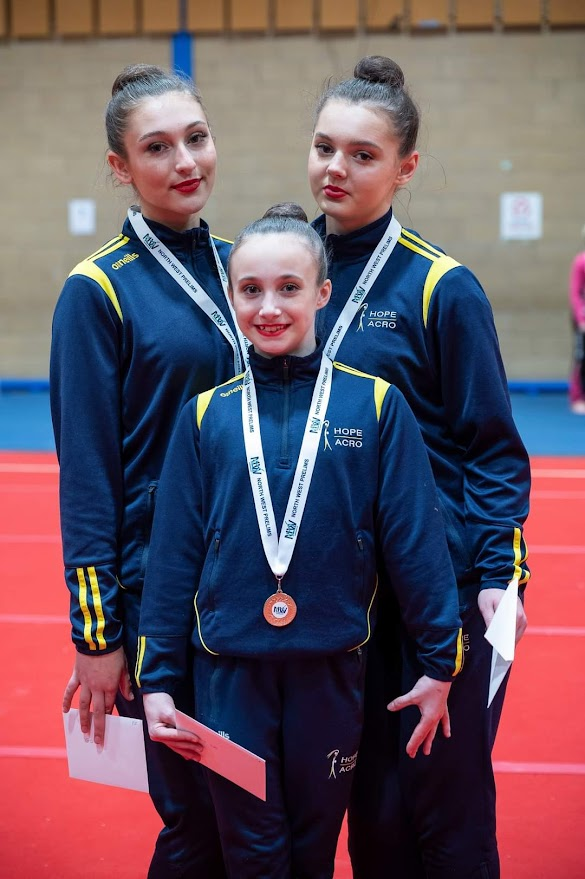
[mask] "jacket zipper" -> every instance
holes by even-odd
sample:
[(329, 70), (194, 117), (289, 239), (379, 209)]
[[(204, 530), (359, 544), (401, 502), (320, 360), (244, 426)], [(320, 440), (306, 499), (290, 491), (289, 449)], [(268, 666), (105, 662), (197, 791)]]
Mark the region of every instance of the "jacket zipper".
[(290, 413), (290, 363), (286, 356), (283, 360), (283, 405), (281, 439), (281, 463), (288, 465), (288, 457), (289, 453), (288, 448), (289, 417)]

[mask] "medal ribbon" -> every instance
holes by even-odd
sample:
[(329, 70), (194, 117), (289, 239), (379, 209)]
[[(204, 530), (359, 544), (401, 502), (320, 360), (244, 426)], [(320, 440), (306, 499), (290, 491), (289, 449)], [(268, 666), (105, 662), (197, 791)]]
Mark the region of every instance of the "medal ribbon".
[(403, 228), (393, 215), (376, 249), (372, 255), (340, 314), (336, 324), (329, 336), (324, 349), (326, 355), (333, 360), (358, 310), (365, 298), (367, 291), (374, 283), (392, 253)]
[(243, 381), (242, 406), (242, 423), (249, 474), (259, 528), (266, 559), (279, 584), (289, 567), (296, 543), (316, 460), (323, 423), (327, 409), (331, 388), (333, 365), (324, 353), (313, 393), (291, 490), (279, 538), (269, 487), (263, 452), (256, 391), (252, 372), (248, 366)]
[(222, 312), (205, 290), (148, 226), (138, 209), (132, 206), (128, 211), (128, 218), (138, 237), (167, 272), (216, 325), (232, 347), (234, 354), (234, 366), (237, 375), (245, 369), (248, 361), (248, 342), (239, 329), (227, 291), (227, 276), (211, 234), (210, 243), (226, 302), (234, 323), (236, 335), (232, 330)]

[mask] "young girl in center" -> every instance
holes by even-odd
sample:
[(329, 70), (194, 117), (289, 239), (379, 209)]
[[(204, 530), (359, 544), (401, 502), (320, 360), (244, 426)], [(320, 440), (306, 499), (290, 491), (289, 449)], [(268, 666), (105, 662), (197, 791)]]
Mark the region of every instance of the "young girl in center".
[(242, 231), (234, 243), (228, 265), (229, 292), (241, 332), (251, 343), (247, 372), (189, 401), (180, 415), (161, 476), (141, 612), (137, 670), (151, 737), (190, 759), (199, 759), (202, 746), (196, 736), (176, 728), (173, 695), (190, 673), (190, 644), (194, 649), (196, 719), (267, 760), (267, 798), (265, 803), (215, 773), (208, 773), (228, 874), (235, 879), (331, 879), (336, 846), (349, 796), (362, 728), (365, 654), (376, 608), (377, 569), (386, 573), (406, 627), (415, 642), (423, 674), (410, 692), (396, 700), (395, 708), (417, 705), (421, 716), (407, 748), (429, 754), (438, 725), (449, 735), (447, 695), (461, 662), (461, 635), (454, 576), (430, 466), (419, 429), (400, 391), (383, 380), (330, 361), (315, 335), (315, 314), (327, 304), (331, 290), (323, 244), (297, 205), (277, 206)]

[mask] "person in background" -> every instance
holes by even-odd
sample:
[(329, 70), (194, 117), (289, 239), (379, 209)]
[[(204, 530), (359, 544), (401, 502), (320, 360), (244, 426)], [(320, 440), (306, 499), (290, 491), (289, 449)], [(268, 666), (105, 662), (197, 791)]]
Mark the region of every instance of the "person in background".
[(189, 643), (194, 647), (196, 719), (266, 760), (266, 803), (212, 771), (208, 776), (230, 879), (331, 879), (340, 827), (347, 807), (361, 732), (365, 654), (376, 604), (378, 565), (386, 569), (419, 660), (420, 676), (410, 691), (395, 701), (396, 710), (407, 706), (418, 718), (408, 744), (409, 754), (429, 753), (438, 725), (449, 734), (447, 695), (461, 662), (462, 646), (456, 587), (429, 462), (416, 421), (397, 387), (329, 360), (315, 337), (315, 316), (327, 303), (331, 290), (322, 242), (296, 204), (276, 206), (237, 235), (229, 260), (230, 293), (240, 328), (252, 344), (247, 372), (189, 402), (181, 414), (163, 467), (141, 612), (138, 676), (151, 736), (189, 759), (199, 759), (202, 745), (195, 735), (177, 727), (174, 696), (191, 676)]
[[(175, 420), (184, 403), (197, 392), (223, 381), (243, 368), (246, 344), (234, 325), (226, 292), (227, 241), (212, 236), (201, 215), (213, 190), (216, 170), (216, 150), (201, 96), (190, 80), (151, 65), (137, 64), (124, 69), (115, 80), (106, 113), (109, 165), (118, 183), (132, 188), (140, 206), (129, 210), (121, 232), (74, 268), (64, 285), (54, 312), (50, 373), (51, 410), (60, 469), (60, 505), (65, 577), (70, 593), (70, 613), (76, 656), (73, 672), (64, 694), (63, 709), (67, 713), (78, 690), (81, 731), (89, 733), (92, 712), (96, 746), (104, 742), (105, 718), (116, 704), (120, 714), (141, 718), (142, 705), (133, 681), (140, 602), (159, 476)], [(225, 875), (215, 816), (201, 767), (189, 764), (145, 735), (150, 794), (164, 824), (157, 841), (148, 874), (151, 879), (222, 879)], [(193, 703), (190, 686), (177, 695), (177, 701), (187, 712)]]
[[(412, 180), (417, 168), (418, 109), (408, 93), (400, 66), (384, 56), (367, 56), (357, 64), (353, 77), (329, 86), (317, 101), (308, 167), (311, 190), (322, 213), (313, 223), (326, 245), (330, 259), (331, 301), (318, 315), (317, 334), (324, 339), (326, 353), (354, 367), (377, 375), (401, 388), (418, 421), (434, 473), (458, 585), (465, 646), (463, 671), (454, 683), (449, 699), (452, 738), (438, 736), (430, 756), (408, 757), (404, 748), (416, 719), (409, 710), (393, 717), (385, 709), (396, 693), (410, 689), (420, 672), (409, 634), (404, 631), (389, 591), (382, 589), (379, 621), (368, 659), (365, 727), (349, 811), (349, 845), (355, 879), (496, 879), (499, 875), (495, 814), (495, 786), (491, 756), (506, 686), (487, 708), (492, 649), (483, 636), (510, 581), (517, 580), (522, 594), (529, 575), (522, 527), (528, 513), (530, 479), (529, 460), (513, 420), (506, 379), (490, 305), (480, 284), (470, 271), (413, 231), (402, 228), (393, 211), (394, 194)], [(524, 631), (526, 619), (521, 599), (517, 607), (517, 639)], [(397, 641), (401, 642), (401, 656), (394, 656)]]
[[(577, 414), (585, 414), (585, 250), (581, 250), (575, 257), (572, 263), (569, 282), (569, 300), (574, 343), (573, 348), (573, 359), (569, 383), (569, 399), (571, 411)], [(582, 235), (585, 239), (585, 225), (582, 230)]]

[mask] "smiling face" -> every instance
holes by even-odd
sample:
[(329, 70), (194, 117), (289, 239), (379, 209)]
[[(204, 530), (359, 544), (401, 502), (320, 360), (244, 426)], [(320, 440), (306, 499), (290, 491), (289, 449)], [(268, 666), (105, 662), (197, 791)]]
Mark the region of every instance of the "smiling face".
[(230, 259), (230, 293), (239, 327), (260, 355), (267, 357), (286, 355), (306, 356), (315, 349), (315, 313), (329, 301), (331, 290), (329, 279), (319, 284), (317, 278), (318, 268), (314, 254), (305, 240), (295, 233), (252, 234), (241, 243)]
[(325, 104), (317, 120), (308, 162), (309, 180), (313, 196), (327, 218), (327, 232), (338, 234), (348, 233), (369, 224), (385, 214), (391, 206), (395, 191), (411, 179), (418, 165), (418, 152), (414, 151), (405, 157), (399, 155), (400, 144), (391, 129), (389, 120), (382, 111), (376, 111), (366, 105), (351, 103), (333, 98)]
[(125, 158), (109, 151), (108, 160), (120, 183), (133, 185), (138, 195), (142, 212), (146, 218), (159, 222), (179, 231), (198, 225), (200, 213), (206, 204), (214, 185), (217, 156), (205, 114), (200, 104), (190, 95), (178, 92), (170, 92), (162, 96), (144, 98), (131, 115), (124, 137)]

